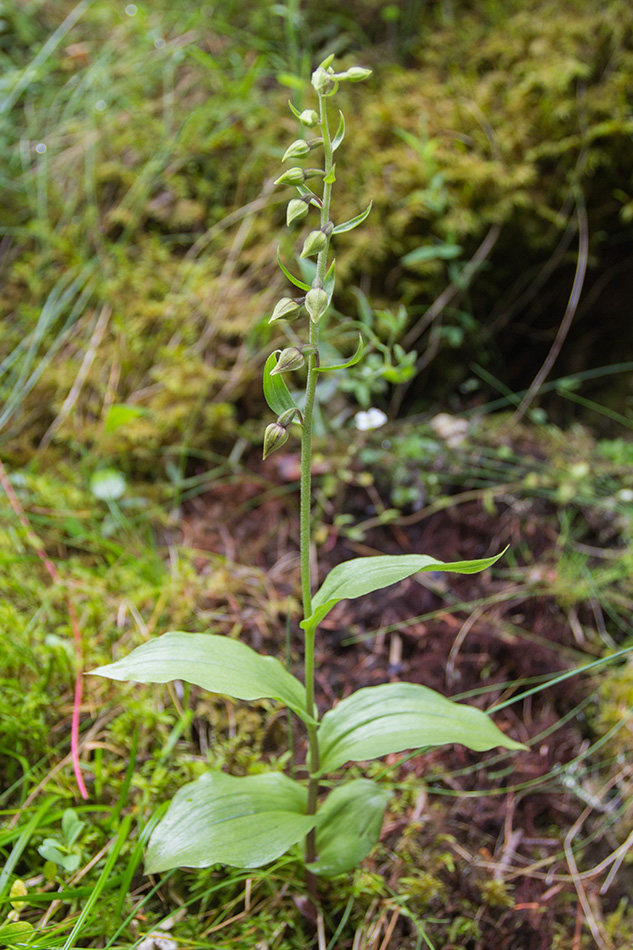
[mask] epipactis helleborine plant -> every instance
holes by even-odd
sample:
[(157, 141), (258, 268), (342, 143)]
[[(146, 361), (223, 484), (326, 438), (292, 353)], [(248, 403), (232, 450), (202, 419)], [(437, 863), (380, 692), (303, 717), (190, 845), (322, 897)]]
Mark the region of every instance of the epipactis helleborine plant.
[[(177, 679), (238, 700), (270, 698), (284, 704), (304, 723), (308, 740), (305, 781), (297, 781), (278, 771), (239, 777), (212, 770), (180, 789), (150, 836), (145, 863), (146, 872), (161, 872), (178, 866), (204, 867), (220, 863), (250, 869), (270, 863), (303, 840), (308, 889), (314, 898), (316, 876), (333, 876), (352, 870), (377, 844), (390, 791), (382, 784), (364, 778), (338, 782), (324, 797), (319, 786), (325, 776), (339, 772), (343, 766), (409, 750), (424, 750), (447, 743), (460, 743), (472, 750), (521, 749), (525, 746), (507, 737), (482, 710), (452, 701), (422, 685), (400, 682), (359, 689), (320, 716), (315, 704), (315, 639), (320, 622), (339, 601), (371, 594), (421, 571), (475, 573), (491, 566), (498, 557), (446, 563), (426, 554), (357, 557), (334, 567), (313, 594), (310, 533), (312, 429), (317, 380), (322, 372), (345, 369), (363, 358), (362, 340), (352, 359), (335, 366), (322, 365), (319, 358), (319, 327), (331, 304), (335, 283), (335, 263), (329, 260), (331, 237), (359, 226), (369, 214), (372, 205), (352, 219), (336, 224), (331, 219), (332, 194), (336, 179), (335, 153), (345, 137), (345, 119), (340, 111), (336, 133), (331, 136), (328, 106), (340, 83), (363, 81), (371, 71), (357, 66), (335, 73), (330, 55), (311, 75), (318, 102), (318, 109), (291, 110), (303, 127), (314, 131), (314, 137), (292, 142), (283, 158), (293, 163), (276, 181), (296, 189), (286, 208), (288, 225), (315, 216), (303, 244), (301, 258), (317, 258), (311, 285), (293, 276), (278, 257), (280, 267), (299, 295), (282, 297), (272, 311), (271, 321), (296, 319), (306, 312), (307, 341), (270, 354), (264, 369), (264, 395), (276, 419), (265, 429), (264, 458), (287, 442), (291, 425), (301, 432), (300, 546), (304, 647), (304, 681), (291, 674), (276, 658), (259, 654), (244, 643), (227, 637), (203, 633), (169, 632), (140, 646), (126, 657), (93, 672), (114, 679), (158, 684)], [(304, 366), (307, 371), (302, 409), (295, 403), (283, 375)], [(322, 167), (314, 167), (316, 154), (322, 155)]]

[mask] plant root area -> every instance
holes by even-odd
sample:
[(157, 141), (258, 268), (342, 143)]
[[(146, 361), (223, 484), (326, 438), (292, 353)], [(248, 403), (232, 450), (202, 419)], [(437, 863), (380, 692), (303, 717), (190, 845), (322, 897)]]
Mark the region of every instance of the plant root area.
[[(380, 939), (363, 945), (384, 949), (420, 946), (420, 920), (427, 938), (445, 950), (540, 950), (630, 946), (622, 930), (630, 893), (626, 836), (630, 830), (631, 732), (608, 728), (620, 671), (579, 674), (548, 685), (559, 674), (585, 666), (618, 647), (618, 635), (607, 634), (609, 599), (582, 582), (583, 571), (602, 570), (610, 552), (621, 544), (614, 515), (594, 503), (565, 509), (577, 527), (563, 539), (559, 502), (542, 491), (535, 497), (514, 487), (478, 497), (476, 490), (448, 489), (447, 502), (380, 521), (380, 483), (365, 487), (350, 478), (341, 482), (334, 506), (354, 516), (342, 526), (329, 517), (327, 500), (318, 509), (318, 581), (338, 562), (360, 555), (422, 553), (446, 561), (485, 557), (511, 547), (495, 568), (476, 575), (422, 574), (360, 600), (341, 602), (324, 621), (317, 640), (317, 700), (321, 713), (360, 687), (401, 680), (416, 682), (486, 709), (503, 704), (494, 717), (500, 728), (530, 747), (525, 753), (475, 755), (459, 745), (371, 763), (354, 771), (392, 784), (394, 793), (377, 850), (363, 863), (364, 872), (380, 879), (373, 908), (384, 908)], [(292, 670), (301, 677), (298, 534), (295, 486), (296, 460), (277, 454), (274, 466), (254, 463), (242, 478), (189, 502), (184, 518), (183, 541), (201, 552), (200, 569), (213, 573), (219, 563), (233, 580), (231, 595), (213, 588), (206, 605), (215, 628), (238, 635), (257, 649), (283, 658), (286, 626), (290, 632)], [(327, 471), (315, 467), (315, 497), (322, 500)], [(336, 894), (336, 883), (323, 883), (324, 901)], [(294, 749), (299, 761), (306, 750), (297, 736)]]

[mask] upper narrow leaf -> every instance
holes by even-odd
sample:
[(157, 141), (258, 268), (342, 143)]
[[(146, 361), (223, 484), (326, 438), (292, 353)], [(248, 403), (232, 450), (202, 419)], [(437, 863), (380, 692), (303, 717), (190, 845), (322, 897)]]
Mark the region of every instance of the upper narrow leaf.
[(270, 698), (281, 701), (306, 721), (304, 686), (274, 658), (260, 655), (242, 642), (223, 636), (172, 631), (141, 645), (126, 657), (114, 663), (99, 668), (90, 673), (115, 680), (130, 680), (143, 683), (164, 683), (177, 678), (213, 692), (244, 700)]
[(338, 225), (333, 228), (332, 234), (340, 234), (351, 230), (361, 224), (367, 217), (371, 211), (373, 202), (371, 200), (369, 205), (363, 212), (351, 219)]
[(345, 121), (343, 113), (339, 110), (340, 117), (340, 121), (339, 126), (335, 135), (332, 141), (331, 147), (333, 152), (339, 147), (343, 140), (345, 135)]
[(359, 341), (356, 349), (353, 355), (346, 362), (332, 365), (316, 367), (319, 372), (327, 372), (345, 369), (354, 365), (360, 361), (365, 351), (364, 342), (362, 337), (359, 333)]
[(317, 813), (316, 844), (318, 859), (307, 867), (317, 875), (329, 877), (344, 873), (354, 868), (367, 856), (379, 839), (385, 809), (391, 794), (387, 789), (367, 779), (360, 779), (345, 784), (333, 790)]
[(504, 552), (496, 556), (475, 560), (452, 562), (443, 562), (426, 555), (404, 555), (355, 558), (336, 566), (326, 577), (321, 587), (312, 599), (312, 614), (300, 624), (305, 628), (314, 628), (340, 600), (349, 598), (353, 599), (386, 587), (419, 572), (435, 572), (444, 571), (460, 573), (476, 573), (494, 564)]
[(324, 289), (328, 296), (328, 306), (331, 302), (335, 286), (335, 259), (333, 259), (331, 264), (326, 273), (324, 279)]
[(311, 285), (304, 282), (295, 277), (284, 265), (281, 259), (279, 249), (277, 249), (277, 259), (280, 268), (288, 280), (301, 290), (306, 291), (310, 290)]
[(276, 859), (307, 834), (315, 824), (317, 818), (305, 815), (307, 797), (305, 789), (281, 773), (276, 772), (244, 777), (234, 777), (221, 772), (211, 772), (184, 786), (176, 793), (165, 815), (151, 834), (145, 865), (146, 873), (155, 873), (178, 867), (205, 867), (219, 863), (245, 868), (258, 867)]
[(362, 761), (415, 748), (425, 748), (451, 743), (459, 743), (474, 751), (485, 751), (499, 746), (510, 750), (525, 749), (523, 745), (505, 736), (485, 713), (474, 707), (455, 702), (426, 687), (410, 683), (394, 683), (361, 689), (342, 701), (324, 716), (318, 730), (321, 771), (332, 772), (347, 761)]
[(286, 383), (281, 374), (272, 374), (272, 370), (276, 367), (278, 356), (282, 351), (276, 349), (268, 358), (264, 367), (263, 380), (264, 395), (269, 408), (278, 416), (290, 410), (298, 408), (290, 393)]

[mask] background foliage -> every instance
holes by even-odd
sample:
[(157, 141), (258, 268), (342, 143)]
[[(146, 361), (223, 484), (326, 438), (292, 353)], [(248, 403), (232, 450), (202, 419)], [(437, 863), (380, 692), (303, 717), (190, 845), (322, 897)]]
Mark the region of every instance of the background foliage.
[[(469, 377), (463, 358), (503, 368), (506, 383), (520, 390), (548, 349), (562, 317), (578, 252), (577, 208), (587, 210), (590, 276), (561, 367), (577, 372), (618, 360), (625, 334), (623, 276), (628, 261), (632, 221), (630, 87), (632, 64), (630, 8), (625, 2), (521, 2), (499, 5), (357, 3), (345, 8), (308, 3), (302, 13), (274, 4), (205, 6), (89, 4), (5, 4), (2, 43), (4, 97), (0, 130), (5, 155), (4, 272), (2, 356), (2, 439), (22, 461), (41, 440), (141, 460), (182, 445), (198, 448), (233, 440), (243, 404), (257, 399), (258, 360), (267, 341), (265, 318), (278, 289), (273, 263), (282, 210), (270, 183), (270, 169), (279, 155), (279, 124), (290, 130), (284, 103), (314, 53), (361, 48), (375, 75), (370, 85), (346, 90), (359, 125), (348, 158), (355, 171), (347, 198), (350, 215), (372, 195), (375, 210), (358, 239), (342, 239), (338, 264), (343, 283), (359, 284), (374, 306), (406, 305), (409, 316), (400, 334), (428, 364), (436, 356), (432, 395), (446, 396)], [(448, 307), (426, 327), (423, 316), (430, 301), (452, 284), (456, 292)], [(469, 262), (486, 236), (494, 240), (482, 273), (469, 283)], [(354, 317), (357, 301), (343, 298), (339, 309)], [(409, 399), (421, 407), (416, 385)]]

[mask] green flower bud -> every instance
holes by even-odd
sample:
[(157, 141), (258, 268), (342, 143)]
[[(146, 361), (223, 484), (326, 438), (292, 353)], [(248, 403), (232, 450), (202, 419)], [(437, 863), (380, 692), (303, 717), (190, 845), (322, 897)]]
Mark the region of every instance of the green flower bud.
[(293, 346), (282, 350), (280, 354), (276, 365), (271, 372), (271, 376), (277, 374), (295, 370), (301, 368), (305, 363), (305, 358), (300, 348)]
[(269, 320), (269, 324), (279, 319), (290, 319), (297, 315), (301, 305), (294, 299), (287, 297), (283, 297), (277, 303)]
[(308, 127), (314, 127), (319, 121), (319, 116), (317, 112), (313, 109), (309, 109), (301, 112), (298, 118), (300, 122), (304, 125)]
[(364, 80), (372, 74), (372, 70), (357, 66), (353, 66), (341, 73), (336, 73), (332, 76), (338, 81), (344, 81), (359, 82)]
[(317, 324), (327, 309), (329, 301), (328, 295), (324, 289), (320, 288), (314, 288), (307, 292), (305, 300), (305, 306), (313, 323)]
[(291, 167), (284, 172), (279, 178), (275, 180), (274, 184), (285, 184), (296, 185), (303, 184), (306, 179), (306, 172), (301, 167)]
[(263, 445), (263, 458), (264, 460), (273, 452), (283, 446), (288, 439), (288, 432), (286, 428), (278, 422), (268, 424), (265, 431)]
[(303, 423), (300, 411), (297, 407), (293, 407), (284, 411), (277, 419), (277, 423), (282, 426), (287, 427), (292, 421), (297, 422), (302, 425)]
[(294, 198), (288, 203), (286, 217), (286, 222), (288, 226), (294, 221), (304, 218), (308, 213), (308, 204), (304, 199), (298, 198)]
[(325, 96), (330, 95), (336, 91), (337, 84), (333, 76), (333, 71), (324, 68), (320, 65), (313, 73), (311, 79), (311, 84), (319, 95)]
[(282, 161), (286, 161), (290, 158), (303, 158), (309, 155), (311, 149), (307, 142), (302, 139), (298, 139), (291, 144), (286, 150), (282, 158)]
[(326, 247), (327, 243), (326, 235), (320, 230), (310, 231), (304, 242), (300, 257), (304, 258), (317, 255), (322, 250)]

